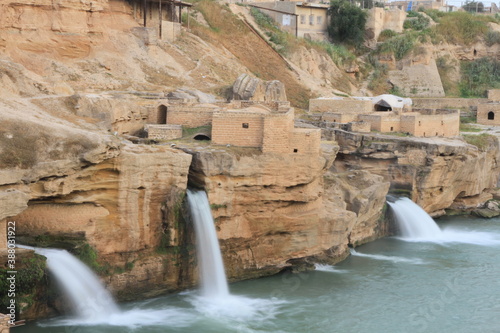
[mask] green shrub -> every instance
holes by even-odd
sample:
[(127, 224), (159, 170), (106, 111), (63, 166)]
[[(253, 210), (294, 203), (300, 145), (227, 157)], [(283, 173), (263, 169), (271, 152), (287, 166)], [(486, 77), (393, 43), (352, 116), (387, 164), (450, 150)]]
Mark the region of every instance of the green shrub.
[(384, 29), (380, 34), (378, 38), (378, 41), (381, 42), (385, 41), (393, 37), (397, 36), (397, 34), (395, 31), (388, 29)]
[(471, 62), (462, 62), (461, 67), (461, 72), (460, 93), (462, 97), (485, 97), (488, 89), (500, 88), (500, 61), (492, 58), (482, 58)]
[(500, 32), (498, 31), (494, 31), (490, 29), (486, 34), (485, 39), (485, 41), (488, 46), (492, 46), (495, 44), (500, 44)]
[(358, 46), (362, 45), (365, 39), (365, 26), (367, 19), (367, 12), (346, 0), (332, 0), (328, 12), (330, 16), (330, 23), (328, 26), (328, 32), (333, 41)]
[(428, 18), (417, 12), (410, 11), (415, 15), (411, 16), (409, 15), (407, 16), (411, 18), (405, 20), (403, 25), (404, 29), (422, 30), (428, 27), (430, 22), (429, 18)]
[(429, 10), (424, 10), (424, 11), (434, 22), (439, 23), (440, 19), (446, 15), (446, 13), (444, 12), (442, 12), (436, 9), (427, 9)]
[(487, 149), (496, 139), (497, 138), (489, 134), (483, 133), (484, 134), (474, 135), (463, 135), (464, 140), (468, 143), (477, 147), (481, 150), (483, 151)]
[(445, 40), (452, 43), (469, 45), (476, 41), (479, 36), (484, 36), (488, 29), (484, 19), (479, 18), (475, 15), (465, 12), (453, 12), (455, 13), (450, 13), (442, 18), (439, 24), (434, 27), (437, 33), (444, 37)]
[(395, 58), (398, 60), (400, 60), (412, 50), (416, 44), (418, 35), (414, 33), (407, 33), (407, 34), (396, 36), (388, 40), (378, 47), (377, 52), (380, 53), (390, 53), (394, 54)]

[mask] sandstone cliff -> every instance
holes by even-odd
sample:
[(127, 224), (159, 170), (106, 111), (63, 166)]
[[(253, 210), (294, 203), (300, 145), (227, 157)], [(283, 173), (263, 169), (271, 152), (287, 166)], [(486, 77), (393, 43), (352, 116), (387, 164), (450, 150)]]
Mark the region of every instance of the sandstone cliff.
[(480, 197), (485, 191), (496, 188), (500, 171), (498, 163), (500, 153), (497, 139), (492, 136), (486, 147), (478, 148), (458, 139), (432, 138), (407, 138), (382, 135), (355, 134), (336, 130), (335, 134), (340, 146), (339, 157), (335, 162), (336, 171), (347, 170), (365, 170), (381, 176), (386, 180), (391, 182), (391, 191), (395, 193), (405, 193), (428, 212), (433, 213), (448, 208), (456, 201), (466, 198)]

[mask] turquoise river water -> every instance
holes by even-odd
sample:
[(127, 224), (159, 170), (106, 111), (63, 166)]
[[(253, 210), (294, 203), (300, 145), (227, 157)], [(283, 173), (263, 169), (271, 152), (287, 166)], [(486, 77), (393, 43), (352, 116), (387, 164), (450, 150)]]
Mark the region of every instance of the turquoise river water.
[(179, 332), (205, 332), (209, 333), (244, 332), (272, 333), (327, 332), (434, 332), (438, 333), (500, 332), (500, 219), (485, 220), (466, 217), (442, 218), (437, 221), (441, 228), (451, 236), (445, 241), (407, 241), (396, 237), (384, 238), (357, 248), (348, 259), (334, 266), (318, 266), (315, 271), (299, 274), (284, 274), (230, 285), (231, 296), (220, 299), (208, 299), (198, 296), (198, 291), (190, 291), (149, 300), (121, 305), (121, 313), (112, 315), (105, 323), (83, 322), (70, 318), (57, 318), (30, 323), (25, 326), (13, 329), (14, 333), (32, 332), (43, 333)]

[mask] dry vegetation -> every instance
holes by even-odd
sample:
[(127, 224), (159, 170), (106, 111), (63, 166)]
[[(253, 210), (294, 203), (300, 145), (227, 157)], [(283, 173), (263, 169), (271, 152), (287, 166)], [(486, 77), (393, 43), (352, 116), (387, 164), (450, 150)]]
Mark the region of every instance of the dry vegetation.
[[(307, 108), (308, 101), (311, 96), (311, 92), (297, 82), (286, 62), (272, 47), (249, 28), (246, 24), (230, 11), (228, 7), (212, 1), (204, 0), (195, 3), (195, 9), (199, 10), (209, 25), (209, 28), (199, 24), (193, 25), (192, 30), (195, 34), (215, 44), (222, 45), (238, 58), (241, 63), (245, 66), (256, 76), (265, 80), (277, 80), (286, 83), (286, 91), (289, 99), (293, 105), (303, 108)], [(261, 60), (266, 58), (266, 62)]]

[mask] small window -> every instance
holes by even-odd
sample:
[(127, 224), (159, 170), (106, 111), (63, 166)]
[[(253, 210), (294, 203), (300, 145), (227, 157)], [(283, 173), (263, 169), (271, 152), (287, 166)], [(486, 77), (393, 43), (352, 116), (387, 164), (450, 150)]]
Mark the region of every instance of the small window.
[(242, 123), (242, 128), (249, 128), (249, 124), (247, 123)]
[(420, 122), (419, 120), (418, 125), (421, 126), (421, 121)]
[(293, 152), (296, 153), (298, 152), (298, 149), (293, 149)]
[(493, 111), (489, 111), (487, 117), (488, 115), (488, 120), (493, 120), (495, 119), (495, 115)]
[(393, 131), (393, 127), (390, 127), (390, 131), (392, 132)]
[(439, 135), (437, 131), (436, 134), (437, 137)]
[(321, 25), (322, 23), (322, 16), (317, 16), (317, 25)]
[(306, 24), (306, 15), (300, 15), (300, 23), (302, 24)]
[(314, 15), (310, 15), (309, 18), (309, 23), (310, 25), (314, 25), (314, 21), (315, 17)]

